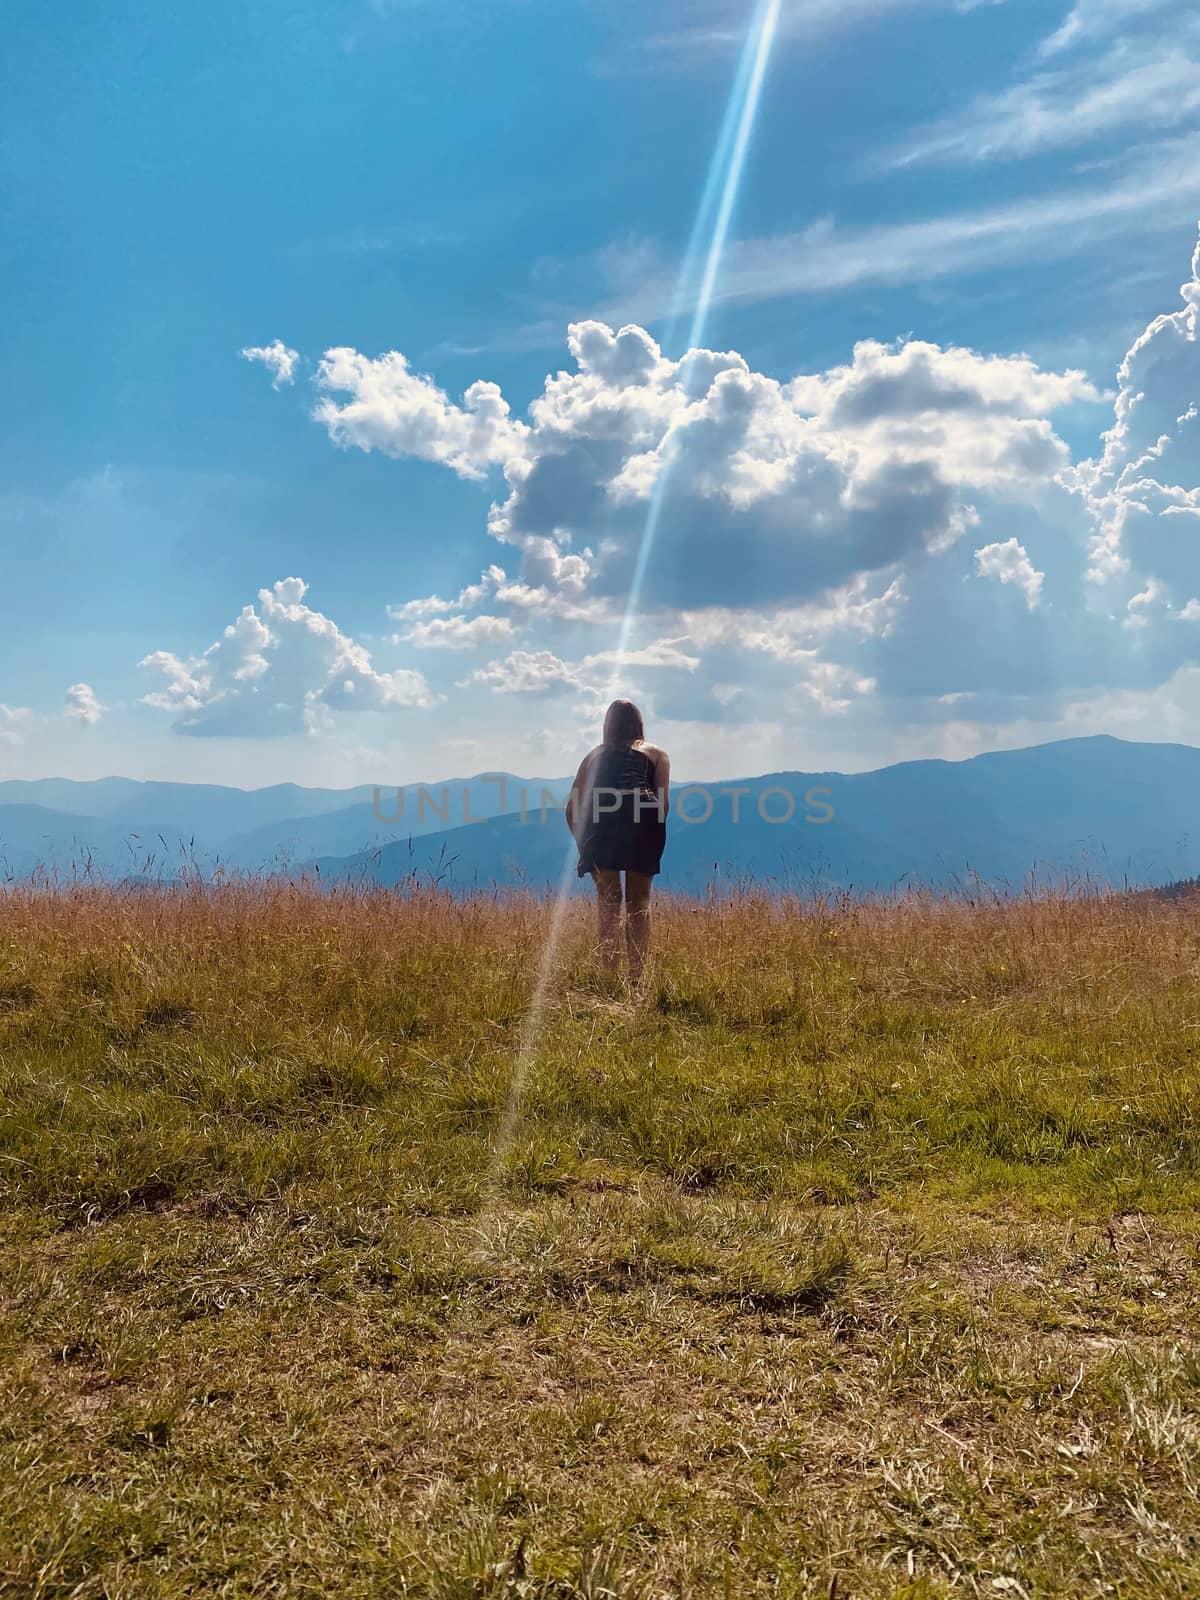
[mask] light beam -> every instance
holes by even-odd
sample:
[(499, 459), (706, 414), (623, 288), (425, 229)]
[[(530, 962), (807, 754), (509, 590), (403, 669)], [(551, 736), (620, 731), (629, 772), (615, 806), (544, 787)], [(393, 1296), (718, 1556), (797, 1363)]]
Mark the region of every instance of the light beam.
[[(757, 115), (765, 75), (777, 29), (782, 0), (759, 0), (739, 63), (675, 290), (667, 334), (669, 342), (688, 302), (702, 247), (704, 264), (693, 306), (687, 349), (697, 347), (705, 331)], [(529, 1008), (523, 1024), (512, 1079), (494, 1153), (490, 1189), (495, 1188), (516, 1135), (525, 1083), (540, 1041), (550, 983), (565, 920), (576, 853), (573, 841), (567, 846), (546, 940), (542, 951)], [(615, 692), (639, 609), (646, 571), (669, 488), (673, 462), (669, 456), (660, 467), (640, 536), (609, 687), (609, 699)]]
[[(701, 202), (688, 253), (681, 268), (677, 302), (682, 301), (703, 230), (715, 202), (716, 211), (694, 307), (686, 350), (698, 348), (704, 335), (756, 119), (762, 87), (776, 32), (782, 0), (760, 0), (743, 52)], [(673, 458), (669, 456), (662, 462), (651, 496), (638, 546), (618, 642), (618, 651), (609, 687), (611, 692), (620, 674), (622, 658), (627, 649), (640, 607), (642, 588), (672, 476)]]

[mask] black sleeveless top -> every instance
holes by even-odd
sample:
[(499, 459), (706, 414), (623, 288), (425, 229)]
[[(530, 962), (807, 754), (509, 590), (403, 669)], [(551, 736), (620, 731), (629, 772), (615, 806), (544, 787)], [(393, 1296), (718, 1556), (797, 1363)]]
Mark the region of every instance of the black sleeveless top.
[(665, 820), (658, 810), (655, 765), (643, 750), (631, 747), (602, 747), (593, 761), (582, 795), (583, 819), (577, 837), (580, 857), (577, 871), (581, 877), (597, 869), (634, 871), (652, 876), (658, 874), (666, 839)]
[(603, 747), (593, 766), (589, 781), (591, 787), (625, 791), (655, 792), (655, 765), (642, 750), (629, 747)]

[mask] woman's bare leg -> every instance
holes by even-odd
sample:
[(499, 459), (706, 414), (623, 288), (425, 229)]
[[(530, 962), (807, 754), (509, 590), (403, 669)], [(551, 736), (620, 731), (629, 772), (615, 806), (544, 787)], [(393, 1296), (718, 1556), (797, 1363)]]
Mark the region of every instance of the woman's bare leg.
[(650, 905), (652, 876), (638, 872), (627, 871), (625, 877), (626, 919), (626, 938), (631, 980), (636, 981), (641, 977), (649, 947), (651, 923)]
[(597, 892), (598, 940), (601, 964), (608, 970), (616, 970), (619, 964), (619, 929), (622, 900), (621, 876), (619, 872), (596, 869), (592, 873)]

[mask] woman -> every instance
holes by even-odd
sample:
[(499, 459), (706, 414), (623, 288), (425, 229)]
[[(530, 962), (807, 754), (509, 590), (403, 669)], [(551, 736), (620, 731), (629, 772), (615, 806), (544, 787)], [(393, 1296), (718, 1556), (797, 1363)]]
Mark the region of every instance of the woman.
[(628, 700), (615, 700), (609, 707), (604, 720), (602, 743), (581, 762), (566, 804), (566, 820), (579, 845), (578, 875), (590, 874), (596, 884), (600, 954), (604, 966), (614, 970), (619, 962), (619, 930), (624, 872), (625, 934), (631, 978), (638, 979), (643, 971), (650, 937), (650, 899), (652, 879), (659, 871), (665, 840), (670, 770), (668, 754), (645, 740), (643, 718), (638, 708)]

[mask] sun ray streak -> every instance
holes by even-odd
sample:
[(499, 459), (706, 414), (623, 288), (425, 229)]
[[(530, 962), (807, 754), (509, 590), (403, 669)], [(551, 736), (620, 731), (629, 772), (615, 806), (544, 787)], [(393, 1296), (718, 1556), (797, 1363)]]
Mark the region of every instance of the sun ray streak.
[[(667, 335), (669, 341), (695, 290), (687, 349), (697, 347), (705, 331), (752, 136), (782, 0), (760, 0), (744, 46), (675, 291)], [(528, 1009), (522, 1027), (511, 1081), (494, 1153), (489, 1192), (494, 1193), (518, 1130), (525, 1085), (542, 1036), (549, 992), (568, 909), (575, 850), (573, 840), (566, 847), (558, 887)], [(609, 697), (617, 690), (640, 606), (645, 575), (670, 487), (672, 461), (669, 455), (661, 465), (641, 532), (608, 689)], [(694, 280), (703, 247), (703, 269), (697, 289)]]
[(711, 236), (712, 217), (725, 185), (730, 156), (740, 123), (747, 85), (753, 66), (753, 53), (748, 46), (743, 50), (708, 171), (686, 250), (681, 262), (663, 336), (664, 347), (673, 350), (681, 321), (691, 299), (697, 292), (697, 273), (700, 263), (708, 255), (704, 241)]
[(756, 23), (747, 44), (746, 54), (750, 62), (749, 73), (715, 223), (708, 250), (703, 277), (694, 312), (689, 339), (689, 348), (695, 348), (703, 337), (712, 300), (755, 123), (764, 79), (776, 32), (781, 0), (763, 0)]
[[(766, 70), (776, 32), (781, 0), (762, 0), (748, 38), (713, 166), (715, 172), (724, 158), (723, 182), (711, 185), (713, 194), (720, 194), (690, 328), (687, 349), (697, 348), (703, 339), (754, 126)], [(638, 546), (620, 633), (610, 690), (620, 675), (623, 655), (627, 651), (640, 608), (645, 577), (671, 481), (673, 458), (669, 455), (663, 460), (654, 486)], [(700, 210), (712, 209), (707, 186)], [(726, 135), (726, 129), (733, 130), (731, 141)]]

